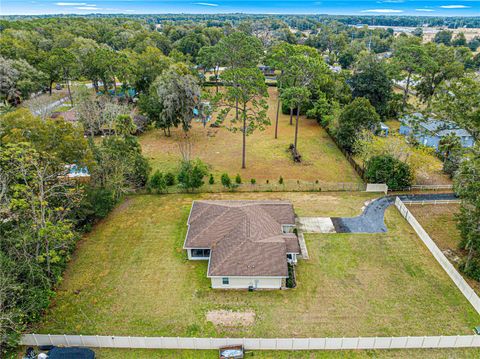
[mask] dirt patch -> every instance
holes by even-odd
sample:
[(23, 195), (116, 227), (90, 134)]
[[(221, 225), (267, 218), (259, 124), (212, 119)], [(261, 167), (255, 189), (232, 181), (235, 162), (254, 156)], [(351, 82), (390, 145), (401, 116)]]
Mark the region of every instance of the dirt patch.
[(245, 326), (249, 326), (253, 324), (255, 320), (255, 313), (252, 311), (237, 312), (226, 310), (214, 310), (206, 313), (206, 320), (212, 322), (216, 326), (232, 327)]

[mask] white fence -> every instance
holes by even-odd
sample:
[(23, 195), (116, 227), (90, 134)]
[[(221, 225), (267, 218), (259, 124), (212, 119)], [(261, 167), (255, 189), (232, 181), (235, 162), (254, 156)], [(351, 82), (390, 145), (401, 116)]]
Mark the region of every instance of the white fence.
[(404, 337), (368, 337), (346, 338), (272, 338), (268, 339), (262, 338), (199, 338), (177, 337), (128, 337), (116, 336), (60, 335), (28, 334), (22, 337), (21, 344), (28, 346), (48, 345), (63, 346), (116, 348), (170, 349), (194, 349), (211, 350), (230, 345), (243, 345), (246, 350), (341, 350), (364, 349), (395, 349), (418, 348), (453, 348), (480, 347), (480, 336), (476, 335), (450, 336), (426, 336)]
[(444, 184), (446, 185), (413, 185), (407, 189), (411, 190), (436, 190), (449, 189), (453, 189), (453, 185), (449, 184)]
[(375, 184), (368, 183), (366, 187), (366, 192), (382, 192), (386, 194), (388, 193), (388, 186), (385, 184), (379, 184), (375, 183)]
[(473, 289), (469, 285), (458, 272), (455, 268), (436, 245), (435, 243), (411, 213), (402, 201), (397, 196), (395, 203), (395, 205), (405, 219), (409, 222), (420, 238), (453, 281), (467, 299), (480, 315), (480, 299)]
[(441, 204), (457, 204), (461, 203), (461, 200), (459, 199), (455, 199), (457, 200), (429, 200), (423, 201), (405, 200), (401, 201), (406, 205), (419, 204), (423, 205), (428, 204), (440, 205)]

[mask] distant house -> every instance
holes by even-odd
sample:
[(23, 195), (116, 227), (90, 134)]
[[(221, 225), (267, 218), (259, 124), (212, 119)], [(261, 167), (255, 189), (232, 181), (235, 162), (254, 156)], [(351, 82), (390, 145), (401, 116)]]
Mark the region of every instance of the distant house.
[(295, 216), (292, 203), (284, 201), (194, 201), (188, 219), (188, 230), (184, 244), (189, 260), (208, 260), (207, 277), (211, 279), (211, 288), (236, 289), (279, 289), (285, 286), (285, 282), (288, 277), (288, 263), (295, 264), (300, 253), (300, 248), (297, 236), (294, 232), (295, 224)]
[(340, 73), (342, 69), (342, 67), (338, 65), (330, 65), (328, 64), (329, 69), (333, 72), (336, 73)]
[(469, 132), (450, 123), (432, 118), (425, 119), (421, 113), (413, 113), (415, 114), (405, 116), (401, 121), (399, 133), (408, 136), (413, 136), (423, 145), (434, 148), (438, 150), (440, 140), (444, 137), (450, 134), (454, 134), (460, 139), (462, 147), (472, 147), (474, 144), (474, 138)]
[(264, 75), (270, 77), (275, 76), (275, 69), (269, 66), (261, 65), (257, 67), (262, 71), (262, 72)]

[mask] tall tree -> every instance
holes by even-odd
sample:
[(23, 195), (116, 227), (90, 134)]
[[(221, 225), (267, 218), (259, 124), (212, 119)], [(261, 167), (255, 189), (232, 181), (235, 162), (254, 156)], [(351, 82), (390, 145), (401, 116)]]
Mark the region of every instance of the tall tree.
[(425, 48), (427, 57), (425, 62), (420, 71), (421, 79), (416, 88), (424, 102), (430, 103), (431, 99), (436, 93), (438, 87), (446, 81), (462, 76), (463, 72), (463, 65), (456, 60), (454, 48), (443, 45), (444, 44), (438, 45), (434, 43), (429, 43), (425, 45)]
[(407, 103), (409, 94), (412, 77), (414, 74), (419, 73), (426, 59), (426, 54), (422, 44), (421, 43), (421, 39), (417, 37), (402, 37), (397, 40), (393, 55), (393, 64), (397, 66), (402, 72), (406, 74), (406, 79), (402, 106), (404, 109)]
[(369, 54), (360, 59), (353, 76), (350, 80), (350, 84), (352, 88), (352, 94), (354, 98), (361, 97), (367, 98), (381, 116), (384, 117), (388, 114), (388, 103), (392, 96), (392, 84), (385, 62), (377, 59), (374, 55)]
[(170, 124), (175, 127), (181, 126), (185, 133), (191, 128), (191, 123), (193, 116), (193, 109), (197, 106), (200, 95), (200, 88), (197, 79), (192, 75), (177, 67), (172, 67), (156, 79), (154, 86), (156, 90), (161, 111), (159, 117), (166, 123)]
[[(267, 115), (268, 105), (264, 98), (268, 95), (264, 77), (261, 71), (256, 68), (234, 68), (225, 71), (222, 78), (227, 87), (223, 96), (218, 105), (221, 107), (218, 117), (218, 121), (223, 123), (230, 117), (229, 125), (226, 125), (227, 129), (233, 132), (241, 131), (242, 135), (242, 168), (246, 168), (246, 137), (252, 133), (257, 129), (264, 130), (266, 126), (271, 124)], [(233, 109), (235, 112), (235, 116), (228, 116)]]
[(298, 135), (298, 131), (299, 117), (301, 106), (307, 104), (310, 98), (311, 92), (305, 87), (290, 87), (285, 89), (282, 93), (282, 101), (287, 104), (290, 109), (296, 109), (296, 116), (294, 140), (294, 146), (297, 151), (298, 149), (297, 145)]

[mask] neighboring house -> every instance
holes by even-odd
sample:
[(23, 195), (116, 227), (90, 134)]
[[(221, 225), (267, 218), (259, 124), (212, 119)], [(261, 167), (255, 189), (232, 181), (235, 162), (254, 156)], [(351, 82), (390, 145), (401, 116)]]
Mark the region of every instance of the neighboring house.
[(338, 65), (330, 65), (328, 64), (329, 69), (333, 72), (336, 73), (340, 73), (342, 69), (342, 67)]
[(432, 118), (425, 119), (421, 113), (413, 113), (415, 114), (405, 116), (401, 121), (400, 134), (408, 136), (413, 136), (423, 145), (434, 148), (438, 150), (440, 140), (444, 137), (452, 133), (459, 137), (462, 147), (472, 147), (474, 144), (474, 138), (469, 132), (450, 123)]
[(264, 75), (265, 76), (270, 77), (275, 76), (275, 69), (269, 66), (263, 65), (259, 65), (258, 67), (262, 72)]
[(188, 221), (188, 229), (184, 245), (190, 260), (208, 260), (207, 277), (211, 279), (212, 288), (239, 289), (279, 289), (285, 286), (285, 281), (288, 276), (288, 263), (295, 264), (300, 253), (300, 248), (297, 236), (294, 232), (295, 224), (295, 216), (292, 204), (286, 201), (193, 201)]

